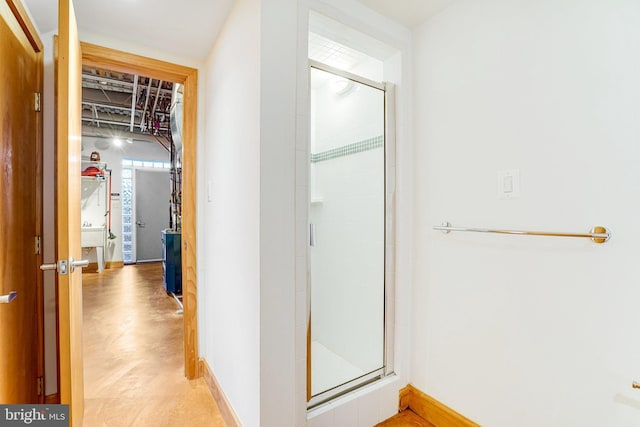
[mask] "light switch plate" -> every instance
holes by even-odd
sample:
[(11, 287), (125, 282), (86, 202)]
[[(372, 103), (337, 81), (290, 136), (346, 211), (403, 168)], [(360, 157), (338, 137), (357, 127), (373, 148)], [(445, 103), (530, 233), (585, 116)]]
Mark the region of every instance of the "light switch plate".
[(520, 198), (520, 171), (517, 169), (513, 169), (511, 170), (497, 171), (497, 193), (499, 199), (505, 199)]

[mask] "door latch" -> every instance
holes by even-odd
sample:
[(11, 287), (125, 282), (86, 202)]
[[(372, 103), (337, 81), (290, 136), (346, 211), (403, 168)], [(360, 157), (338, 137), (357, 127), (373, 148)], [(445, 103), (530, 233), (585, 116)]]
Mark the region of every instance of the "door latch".
[(58, 264), (58, 273), (61, 275), (67, 275), (69, 271), (68, 270), (68, 261), (66, 260), (60, 260)]
[(61, 260), (56, 264), (41, 264), (40, 269), (44, 271), (49, 270), (57, 270), (60, 275), (65, 275), (69, 274), (69, 267), (72, 274), (76, 267), (86, 267), (90, 264), (88, 260), (83, 260), (75, 261), (72, 256), (69, 261), (65, 260)]
[(53, 270), (57, 270), (60, 275), (66, 275), (69, 273), (68, 268), (68, 261), (66, 260), (61, 260), (57, 263), (49, 264), (41, 264), (40, 269), (44, 271)]

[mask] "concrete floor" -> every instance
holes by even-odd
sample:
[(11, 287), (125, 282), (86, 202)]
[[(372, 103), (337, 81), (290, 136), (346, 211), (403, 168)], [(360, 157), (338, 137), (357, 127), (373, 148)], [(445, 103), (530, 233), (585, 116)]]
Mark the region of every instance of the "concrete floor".
[(176, 301), (165, 293), (162, 284), (162, 267), (159, 262), (106, 270), (101, 273), (83, 273), (83, 299), (84, 321), (83, 334), (85, 389), (85, 427), (166, 426), (226, 427), (222, 416), (203, 379), (189, 381), (184, 376), (182, 315), (175, 313), (178, 308)]

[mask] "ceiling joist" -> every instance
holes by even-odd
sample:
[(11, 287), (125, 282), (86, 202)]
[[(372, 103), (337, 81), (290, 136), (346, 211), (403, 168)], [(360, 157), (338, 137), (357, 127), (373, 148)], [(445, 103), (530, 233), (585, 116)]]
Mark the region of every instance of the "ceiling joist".
[(167, 140), (171, 140), (170, 125), (170, 109), (173, 90), (173, 83), (134, 74), (121, 73), (85, 66), (82, 75), (83, 97), (82, 101), (83, 113), (83, 127), (87, 129), (87, 134), (91, 133), (90, 128), (111, 131), (116, 135), (123, 132), (140, 135), (149, 138), (149, 131)]

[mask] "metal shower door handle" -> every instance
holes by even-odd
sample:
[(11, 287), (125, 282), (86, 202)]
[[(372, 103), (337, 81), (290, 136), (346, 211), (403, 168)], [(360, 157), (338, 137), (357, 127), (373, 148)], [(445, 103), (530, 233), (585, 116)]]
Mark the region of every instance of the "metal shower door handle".
[(316, 245), (316, 225), (312, 223), (310, 224), (309, 225), (309, 243), (311, 247), (315, 247)]
[(12, 291), (8, 294), (0, 296), (0, 303), (2, 303), (7, 304), (12, 302), (17, 296), (17, 292), (16, 291)]

